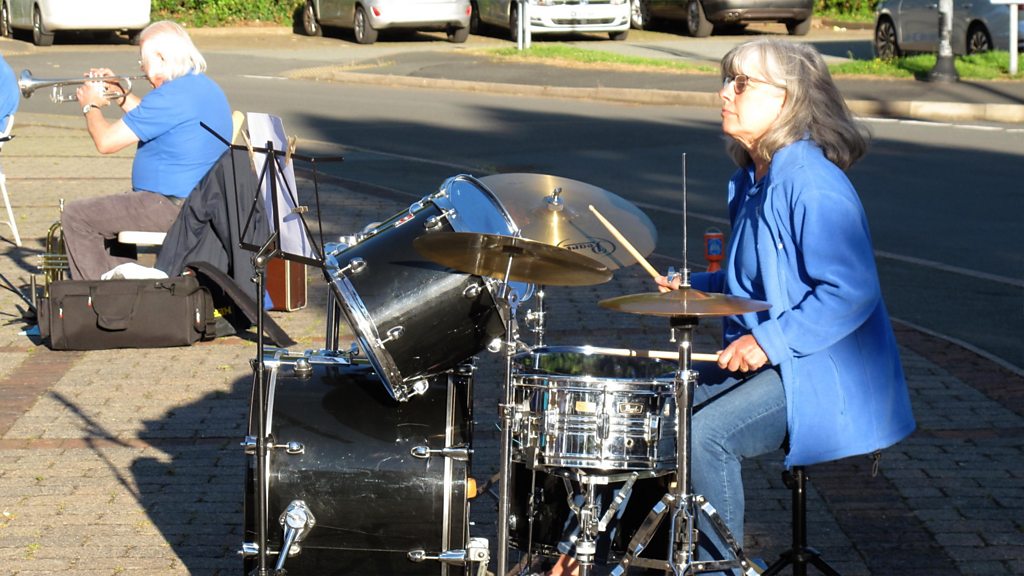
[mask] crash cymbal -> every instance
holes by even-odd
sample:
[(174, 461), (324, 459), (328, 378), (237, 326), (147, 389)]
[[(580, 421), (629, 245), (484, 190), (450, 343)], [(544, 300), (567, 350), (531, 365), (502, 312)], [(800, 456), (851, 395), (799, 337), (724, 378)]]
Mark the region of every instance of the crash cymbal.
[(635, 294), (606, 299), (599, 302), (600, 306), (613, 310), (636, 314), (668, 317), (689, 316), (726, 316), (766, 310), (771, 306), (765, 302), (722, 294), (702, 292), (691, 287), (683, 287), (666, 293), (657, 292)]
[(423, 235), (414, 240), (414, 246), (419, 253), (430, 260), (463, 272), (496, 278), (504, 280), (508, 271), (508, 281), (525, 282), (553, 286), (579, 286), (603, 283), (611, 279), (611, 271), (604, 265), (592, 259), (565, 249), (526, 239), (499, 235), (462, 232), (436, 232)]
[(513, 173), (487, 176), (479, 179), (500, 201), (521, 231), (522, 237), (584, 254), (614, 270), (635, 263), (636, 259), (622, 246), (588, 208), (591, 204), (644, 256), (650, 255), (656, 245), (657, 233), (653, 222), (632, 203), (604, 189), (572, 179), (544, 174)]

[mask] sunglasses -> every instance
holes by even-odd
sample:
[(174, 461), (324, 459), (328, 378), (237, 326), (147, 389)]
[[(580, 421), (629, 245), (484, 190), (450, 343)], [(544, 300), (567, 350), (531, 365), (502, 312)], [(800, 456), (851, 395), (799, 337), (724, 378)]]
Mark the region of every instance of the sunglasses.
[(753, 84), (763, 84), (772, 86), (781, 87), (766, 81), (753, 79), (746, 75), (742, 74), (740, 74), (733, 76), (725, 76), (723, 79), (723, 88), (731, 83), (732, 83), (736, 94), (743, 94), (749, 86)]

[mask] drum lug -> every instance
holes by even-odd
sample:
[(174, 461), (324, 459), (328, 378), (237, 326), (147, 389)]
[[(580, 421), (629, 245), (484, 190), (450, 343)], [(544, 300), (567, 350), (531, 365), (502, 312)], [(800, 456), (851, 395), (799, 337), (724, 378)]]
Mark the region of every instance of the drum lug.
[(429, 231), (433, 231), (439, 229), (443, 224), (448, 213), (444, 212), (439, 216), (432, 216), (426, 219), (424, 226), (425, 230)]
[(411, 448), (410, 452), (412, 456), (422, 459), (427, 459), (435, 455), (440, 455), (440, 456), (464, 462), (468, 461), (471, 454), (472, 450), (465, 446), (446, 447), (440, 450), (434, 449), (430, 449), (428, 446), (420, 445)]
[(259, 544), (252, 542), (243, 542), (241, 549), (237, 553), (244, 558), (248, 558), (253, 557), (259, 554)]
[(444, 551), (436, 556), (429, 556), (425, 550), (420, 549), (409, 551), (407, 555), (410, 561), (418, 563), (428, 560), (436, 560), (448, 565), (459, 566), (465, 566), (471, 563), (478, 563), (485, 567), (489, 562), (489, 554), (488, 541), (483, 538), (470, 538), (465, 549), (460, 549)]
[(395, 326), (390, 329), (386, 332), (387, 336), (386, 338), (378, 341), (379, 345), (382, 346), (387, 343), (392, 341), (396, 341), (404, 335), (405, 330), (403, 326)]
[(466, 287), (463, 293), (463, 297), (469, 300), (473, 300), (479, 297), (483, 290), (482, 286), (478, 284), (473, 284)]
[[(291, 441), (284, 444), (276, 444), (270, 443), (268, 448), (273, 449), (284, 449), (287, 454), (294, 455), (300, 455), (305, 453), (305, 446), (301, 442)], [(255, 455), (257, 452), (257, 438), (248, 434), (240, 444), (243, 448), (246, 455)]]
[(341, 279), (345, 274), (350, 272), (352, 275), (356, 275), (362, 272), (366, 269), (367, 265), (366, 261), (362, 258), (356, 257), (349, 261), (348, 265), (340, 268), (334, 272), (334, 277)]
[(293, 371), (296, 377), (307, 378), (312, 374), (312, 366), (307, 358), (298, 358), (295, 362), (293, 369)]

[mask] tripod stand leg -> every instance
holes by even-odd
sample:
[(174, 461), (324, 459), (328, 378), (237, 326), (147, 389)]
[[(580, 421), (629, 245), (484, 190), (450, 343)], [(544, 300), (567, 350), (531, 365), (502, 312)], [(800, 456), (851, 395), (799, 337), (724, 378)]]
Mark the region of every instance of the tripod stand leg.
[(749, 560), (745, 555), (740, 544), (736, 540), (715, 509), (703, 496), (695, 496), (701, 513), (705, 515), (710, 522), (714, 531), (732, 554), (735, 559), (718, 561), (696, 563), (697, 567), (696, 572), (705, 572), (731, 568), (740, 568), (746, 576), (762, 575), (761, 568)]
[(610, 576), (621, 576), (628, 573), (629, 567), (633, 560), (641, 554), (646, 548), (665, 515), (672, 509), (675, 498), (674, 494), (668, 493), (663, 496), (660, 501), (656, 503), (630, 541), (627, 547), (627, 553), (617, 566), (610, 572)]

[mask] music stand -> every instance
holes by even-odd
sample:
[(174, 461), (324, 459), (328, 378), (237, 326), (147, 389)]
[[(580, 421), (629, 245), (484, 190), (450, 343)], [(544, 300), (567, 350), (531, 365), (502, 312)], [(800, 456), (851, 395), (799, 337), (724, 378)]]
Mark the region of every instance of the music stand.
[[(257, 170), (259, 194), (255, 195), (247, 213), (240, 209), (237, 189), (234, 195), (239, 214), (247, 214), (244, 224), (239, 223), (239, 246), (253, 252), (254, 278), (257, 285), (257, 350), (252, 396), (256, 418), (249, 421), (250, 433), (243, 444), (248, 453), (257, 456), (256, 479), (253, 487), (256, 492), (256, 543), (243, 543), (243, 554), (255, 554), (257, 561), (251, 573), (256, 576), (267, 576), (280, 573), (283, 560), (287, 558), (287, 550), (279, 551), (278, 566), (271, 571), (267, 568), (269, 508), (269, 452), (276, 446), (268, 442), (269, 432), (266, 427), (269, 394), (264, 361), (265, 349), (263, 332), (264, 306), (266, 295), (265, 271), (267, 262), (274, 256), (323, 268), (323, 230), (321, 218), (316, 163), (342, 161), (341, 156), (317, 158), (296, 154), (287, 149), (281, 119), (273, 116), (249, 114), (250, 129), (267, 138), (265, 147), (233, 145), (205, 124), (205, 128), (232, 150), (249, 150)], [(290, 160), (300, 160), (312, 165), (313, 169), (318, 238), (314, 238), (304, 216), (309, 210), (299, 203)], [(261, 213), (267, 217), (267, 238), (259, 238), (258, 217)]]

